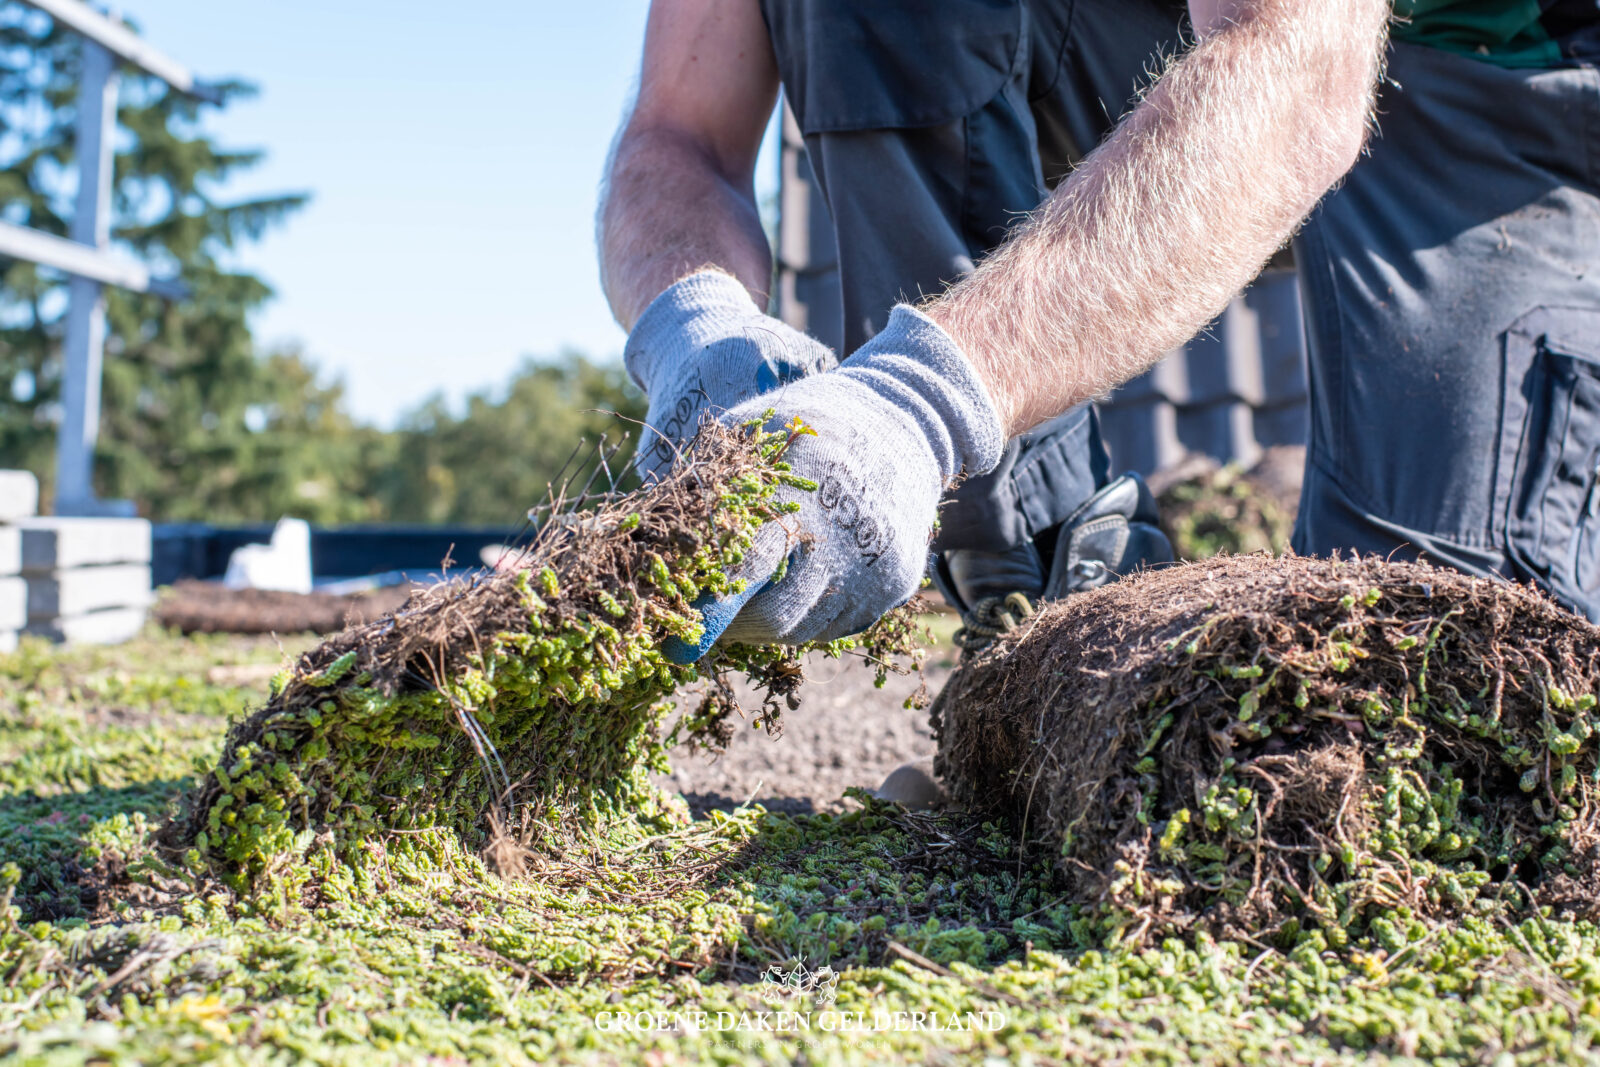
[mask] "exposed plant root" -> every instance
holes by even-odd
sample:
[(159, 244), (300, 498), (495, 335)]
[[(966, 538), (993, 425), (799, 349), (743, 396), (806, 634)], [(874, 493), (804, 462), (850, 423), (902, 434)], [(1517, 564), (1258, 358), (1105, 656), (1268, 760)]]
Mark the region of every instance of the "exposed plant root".
[(1149, 572), (1049, 607), (956, 674), (934, 705), (940, 769), (959, 802), (1009, 814), (1026, 833), (1059, 850), (1059, 868), (1073, 898), (1097, 907), (1110, 934), (1139, 937), (1206, 925), (1233, 932), (1294, 934), (1303, 924), (1319, 926), (1335, 947), (1356, 931), (1404, 941), (1395, 929), (1422, 918), (1526, 908), (1532, 898), (1582, 917), (1600, 917), (1600, 825), (1596, 813), (1596, 692), (1600, 677), (1600, 630), (1527, 587), (1500, 584), (1421, 564), (1257, 556), (1226, 557)]

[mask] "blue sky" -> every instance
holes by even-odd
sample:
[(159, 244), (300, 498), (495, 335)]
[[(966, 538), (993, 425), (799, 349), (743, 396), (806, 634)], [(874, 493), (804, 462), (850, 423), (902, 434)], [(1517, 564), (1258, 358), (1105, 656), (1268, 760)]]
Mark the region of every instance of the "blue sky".
[[(122, 10), (153, 43), (203, 77), (238, 76), (257, 83), (261, 95), (212, 115), (207, 126), (228, 146), (265, 148), (268, 161), (223, 191), (232, 196), (305, 189), (314, 195), (310, 206), (241, 257), (276, 288), (278, 296), (255, 320), (258, 343), (299, 342), (319, 365), (346, 381), (352, 411), (382, 426), (437, 389), (452, 396), (505, 381), (524, 355), (550, 355), (569, 345), (602, 357), (616, 357), (624, 342), (599, 289), (592, 222), (605, 155), (636, 78), (647, 0), (516, 1), (456, 6), (410, 0), (126, 0)], [(762, 185), (771, 187), (776, 171), (764, 160)]]

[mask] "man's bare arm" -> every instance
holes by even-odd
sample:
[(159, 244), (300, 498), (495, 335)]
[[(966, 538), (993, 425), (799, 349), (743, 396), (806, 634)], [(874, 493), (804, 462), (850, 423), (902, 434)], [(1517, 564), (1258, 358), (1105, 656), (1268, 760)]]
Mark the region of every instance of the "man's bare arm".
[(1142, 101), (1006, 243), (926, 311), (968, 356), (993, 397), (1008, 434), (1024, 430), (1137, 374), (1205, 326), (1250, 279), (1357, 158), (1364, 142), (1383, 53), (1389, 0), (1190, 0), (1200, 43), (1167, 71)]
[(765, 307), (771, 274), (770, 249), (760, 223), (753, 188), (754, 164), (778, 88), (776, 65), (757, 0), (652, 0), (637, 101), (620, 134), (610, 162), (598, 225), (603, 285), (618, 323), (629, 330), (650, 301), (674, 282), (706, 265), (718, 266), (740, 280), (760, 305)]

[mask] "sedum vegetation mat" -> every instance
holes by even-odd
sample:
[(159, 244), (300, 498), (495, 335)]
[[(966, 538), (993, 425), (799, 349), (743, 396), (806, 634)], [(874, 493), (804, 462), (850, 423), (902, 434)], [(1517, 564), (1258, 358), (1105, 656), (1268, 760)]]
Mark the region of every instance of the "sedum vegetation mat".
[[(1158, 940), (1143, 948), (1106, 946), (1047, 877), (1048, 857), (1019, 855), (1009, 831), (956, 816), (909, 816), (870, 806), (843, 816), (777, 816), (752, 808), (608, 848), (578, 846), (535, 878), (503, 882), (445, 833), (387, 837), (384, 862), (358, 898), (239, 912), (222, 893), (161, 909), (101, 900), (78, 876), (141, 835), (219, 754), (226, 720), (254, 706), (281, 652), (259, 640), (151, 636), (125, 648), (59, 651), (36, 643), (0, 661), (0, 855), (12, 901), (0, 933), (0, 1061), (23, 1064), (148, 1063), (752, 1063), (982, 1062), (1008, 1058), (1044, 1063), (1278, 1063), (1587, 1062), (1600, 1022), (1600, 932), (1585, 922), (1543, 917), (1468, 919), (1405, 932), (1406, 944), (1393, 951), (1365, 938), (1335, 952), (1309, 934), (1287, 948), (1248, 939)], [(762, 975), (803, 955), (813, 969), (835, 968), (833, 1031), (815, 994), (776, 999)], [(1001, 1013), (1004, 1023), (994, 1032), (911, 1030), (912, 1013)], [(698, 1010), (713, 1022), (698, 1032), (643, 1033), (614, 1024), (649, 1025)], [(810, 1012), (811, 1031), (759, 1030), (762, 1012)], [(18, 892), (55, 884), (55, 912), (21, 911)], [(909, 962), (887, 947), (892, 939), (949, 973)], [(715, 1030), (722, 1012), (746, 1029)]]
[[(740, 668), (775, 695), (756, 720), (776, 729), (777, 695), (791, 692), (799, 677), (787, 650), (719, 646), (695, 666), (672, 663), (662, 650), (669, 641), (694, 645), (701, 635), (696, 600), (732, 589), (727, 573), (741, 560), (759, 526), (785, 518), (779, 490), (804, 486), (781, 459), (799, 427), (787, 432), (730, 431), (711, 421), (667, 479), (647, 489), (605, 500), (592, 510), (554, 514), (520, 555), (515, 568), (416, 591), (399, 611), (332, 636), (273, 678), (266, 704), (230, 729), (219, 759), (159, 834), (148, 862), (163, 879), (157, 891), (196, 892), (213, 881), (246, 898), (269, 893), (280, 899), (362, 895), (380, 862), (372, 846), (386, 837), (413, 836), (417, 845), (442, 833), (481, 854), (500, 875), (522, 875), (533, 859), (555, 855), (585, 835), (647, 827), (666, 831), (678, 816), (648, 781), (677, 735), (713, 745), (726, 735), (731, 708), (714, 700), (665, 729), (671, 692), (701, 676)], [(863, 642), (882, 666), (900, 648), (911, 654), (908, 628), (891, 623)], [(837, 642), (828, 650), (840, 653), (859, 642)]]
[[(745, 438), (689, 467), (685, 478), (572, 523), (550, 525), (523, 574), (432, 591), (396, 616), (306, 650), (267, 680), (285, 654), (267, 643), (153, 636), (129, 649), (62, 651), (35, 644), (0, 660), (0, 1061), (34, 1064), (147, 1063), (904, 1062), (908, 1060), (1173, 1063), (1429, 1061), (1586, 1062), (1600, 1022), (1600, 934), (1572, 904), (1583, 892), (1567, 804), (1566, 765), (1584, 780), (1583, 743), (1539, 764), (1552, 804), (1490, 821), (1513, 846), (1542, 825), (1566, 826), (1512, 865), (1575, 863), (1566, 895), (1548, 904), (1428, 910), (1420, 899), (1369, 901), (1347, 923), (1261, 911), (1261, 923), (1204, 921), (1211, 887), (1236, 909), (1270, 899), (1231, 901), (1224, 877), (1169, 892), (1181, 905), (1144, 922), (1128, 901), (1059, 877), (1060, 848), (1017, 843), (1030, 816), (908, 815), (867, 801), (844, 815), (780, 816), (749, 806), (694, 822), (647, 778), (675, 739), (716, 746), (735, 723), (723, 689), (675, 720), (663, 698), (691, 673), (660, 658), (662, 636), (696, 637), (689, 601), (720, 583), (756, 523), (780, 511), (783, 436)], [(1510, 687), (1543, 686), (1564, 731), (1592, 707), (1566, 655), (1588, 634), (1548, 618), (1545, 658), (1505, 659)], [(750, 671), (773, 694), (752, 721), (773, 725), (799, 670), (785, 650), (733, 650), (714, 665)], [(908, 646), (908, 627), (897, 621), (856, 650), (880, 666)], [(1454, 679), (1437, 647), (1429, 688)], [(1241, 666), (1219, 684), (1269, 685)], [(1340, 612), (1381, 610), (1361, 591)], [(1222, 874), (1241, 878), (1225, 845)], [(1362, 660), (1347, 635), (1338, 657)]]

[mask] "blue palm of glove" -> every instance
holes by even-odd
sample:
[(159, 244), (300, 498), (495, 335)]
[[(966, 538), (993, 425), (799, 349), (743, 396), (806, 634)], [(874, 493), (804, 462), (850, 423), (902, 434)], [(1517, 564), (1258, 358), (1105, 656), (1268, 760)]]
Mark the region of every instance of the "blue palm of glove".
[(755, 392), (751, 395), (761, 395), (798, 380), (810, 373), (811, 369), (791, 362), (785, 359), (768, 356), (755, 369)]
[(766, 588), (769, 582), (752, 583), (742, 592), (724, 597), (711, 593), (702, 594), (691, 606), (700, 613), (703, 629), (699, 641), (693, 645), (674, 635), (669, 637), (662, 646), (662, 654), (671, 664), (686, 665), (697, 662), (712, 648), (731, 624), (745, 604)]

